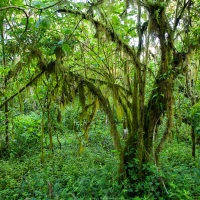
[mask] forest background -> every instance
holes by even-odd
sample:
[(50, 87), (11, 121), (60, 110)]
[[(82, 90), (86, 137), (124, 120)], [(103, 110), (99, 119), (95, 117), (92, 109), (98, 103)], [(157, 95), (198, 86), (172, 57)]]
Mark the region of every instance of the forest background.
[(200, 106), (199, 95), (200, 85), (199, 76), (200, 6), (200, 0), (128, 0), (58, 1), (6, 0), (0, 3), (0, 110), (0, 199), (136, 199), (200, 199), (200, 161), (199, 157), (200, 131)]

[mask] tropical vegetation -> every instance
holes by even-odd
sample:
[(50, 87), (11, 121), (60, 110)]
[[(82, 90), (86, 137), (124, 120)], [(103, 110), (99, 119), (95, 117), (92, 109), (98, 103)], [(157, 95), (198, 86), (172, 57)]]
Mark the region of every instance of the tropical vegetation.
[(0, 199), (155, 199), (192, 199), (200, 199), (200, 161), (199, 157), (200, 131), (200, 103), (199, 99), (200, 83), (199, 79), (200, 13), (200, 0), (194, 0), (119, 0), (95, 0), (89, 1), (67, 0), (37, 0), (6, 0), (0, 3), (0, 98), (0, 165)]

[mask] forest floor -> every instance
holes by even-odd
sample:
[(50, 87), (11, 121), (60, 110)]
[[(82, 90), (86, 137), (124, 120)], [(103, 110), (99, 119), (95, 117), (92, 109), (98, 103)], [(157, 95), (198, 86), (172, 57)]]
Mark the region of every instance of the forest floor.
[(118, 161), (116, 152), (113, 147), (111, 138), (105, 129), (105, 132), (91, 133), (89, 142), (84, 144), (83, 152), (80, 155), (79, 148), (79, 142), (77, 139), (77, 135), (71, 134), (59, 136), (62, 145), (61, 148), (55, 136), (54, 147), (54, 154), (46, 146), (44, 153), (44, 163), (41, 165), (41, 159), (40, 144), (21, 146), (15, 145), (10, 153), (9, 158), (0, 158), (0, 200), (20, 200), (24, 199), (28, 200), (51, 199), (57, 200), (74, 199), (123, 199), (133, 199), (137, 200), (144, 199), (163, 199), (182, 200), (186, 199), (193, 200), (200, 200), (200, 168), (199, 147), (197, 147), (197, 157), (195, 160), (191, 158), (191, 144), (187, 141), (178, 142), (174, 140), (169, 142), (165, 145), (165, 150), (161, 153), (159, 169), (159, 174), (166, 188), (164, 192), (168, 193), (163, 196), (155, 190), (157, 182), (148, 176), (143, 186), (139, 185), (137, 187), (149, 188), (148, 192), (144, 193), (143, 197), (136, 196), (131, 198), (127, 198), (127, 192), (131, 187), (126, 183), (119, 185), (117, 179)]

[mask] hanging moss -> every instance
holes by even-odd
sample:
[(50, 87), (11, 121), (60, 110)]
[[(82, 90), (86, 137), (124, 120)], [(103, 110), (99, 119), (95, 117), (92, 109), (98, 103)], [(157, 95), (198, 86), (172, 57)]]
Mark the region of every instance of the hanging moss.
[(58, 111), (57, 116), (57, 122), (60, 123), (62, 122), (62, 114), (60, 109), (57, 109), (57, 113)]
[(85, 110), (86, 102), (85, 91), (82, 80), (79, 84), (78, 88), (79, 94), (79, 100), (81, 104), (82, 108), (82, 110)]

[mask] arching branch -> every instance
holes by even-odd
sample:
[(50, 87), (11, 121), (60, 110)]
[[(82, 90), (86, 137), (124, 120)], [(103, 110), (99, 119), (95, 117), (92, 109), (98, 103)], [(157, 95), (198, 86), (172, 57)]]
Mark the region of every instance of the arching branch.
[(120, 156), (122, 156), (122, 150), (123, 152), (122, 146), (120, 140), (120, 138), (115, 121), (114, 120), (114, 116), (111, 108), (108, 99), (105, 98), (100, 89), (95, 86), (94, 84), (83, 77), (82, 76), (71, 73), (71, 76), (75, 77), (76, 79), (81, 80), (81, 84), (83, 84), (89, 89), (92, 94), (98, 98), (98, 100), (107, 116), (110, 124), (111, 132), (113, 139), (115, 149), (120, 153)]
[(1, 108), (7, 103), (19, 94), (23, 92), (26, 88), (30, 86), (38, 80), (44, 73), (45, 72), (48, 70), (48, 67), (51, 68), (49, 67), (55, 66), (55, 60), (54, 62), (50, 62), (47, 66), (47, 67), (43, 67), (41, 72), (38, 74), (24, 86), (17, 92), (8, 98), (1, 104), (0, 103), (0, 108)]
[(42, 8), (38, 8), (35, 6), (29, 5), (25, 5), (28, 6), (26, 7), (33, 8), (40, 11), (41, 12), (44, 10), (46, 10), (55, 6), (61, 4), (65, 2), (65, 0), (61, 0), (57, 2), (48, 6)]
[(117, 128), (115, 123), (113, 114), (109, 103), (107, 99), (105, 98), (100, 90), (101, 89), (96, 88), (92, 83), (86, 80), (84, 80), (84, 82), (90, 91), (96, 96), (97, 96), (102, 106), (104, 111), (107, 115), (110, 123), (111, 131), (111, 135), (112, 133), (115, 149), (120, 153), (122, 153), (122, 147), (120, 141), (119, 132), (118, 134)]
[(119, 46), (129, 55), (130, 55), (133, 60), (133, 62), (136, 68), (140, 68), (141, 63), (139, 61), (135, 49), (123, 41), (119, 36), (113, 29), (112, 27), (108, 27), (108, 26), (92, 18), (91, 17), (91, 16), (85, 13), (78, 11), (70, 9), (65, 9), (59, 9), (55, 12), (62, 12), (72, 14), (76, 16), (81, 16), (82, 18), (91, 22), (94, 24), (95, 28), (97, 27), (101, 27), (101, 31), (102, 29), (106, 35), (109, 35), (110, 40), (114, 42)]
[(17, 6), (6, 6), (8, 7), (4, 7), (0, 8), (0, 12), (6, 10), (12, 9), (16, 9), (21, 11), (25, 14), (26, 18), (26, 23), (24, 32), (26, 32), (26, 31), (28, 27), (29, 16), (28, 15), (26, 11), (24, 11), (26, 10), (22, 8)]
[(6, 103), (7, 103), (11, 100), (16, 96), (21, 93), (28, 87), (34, 83), (40, 76), (41, 78), (41, 75), (45, 72), (43, 71), (41, 72), (30, 81), (17, 92), (5, 100), (0, 106), (1, 109)]
[(180, 1), (177, 2), (176, 13), (174, 21), (174, 24), (173, 31), (175, 31), (179, 23), (180, 19), (181, 19), (186, 8), (189, 4), (189, 1), (185, 2), (178, 16), (178, 9), (180, 5)]

